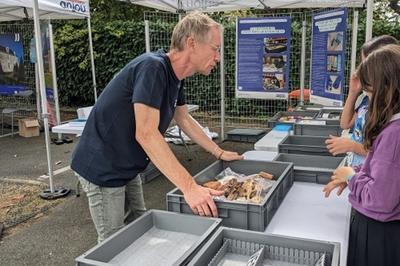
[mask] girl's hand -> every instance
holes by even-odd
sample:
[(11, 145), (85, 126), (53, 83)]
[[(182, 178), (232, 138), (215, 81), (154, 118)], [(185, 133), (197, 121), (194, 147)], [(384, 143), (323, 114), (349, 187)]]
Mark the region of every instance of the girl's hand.
[(339, 154), (347, 153), (348, 152), (353, 151), (353, 149), (354, 141), (348, 138), (329, 135), (329, 137), (325, 142), (327, 148), (331, 154), (335, 156)]
[(361, 90), (361, 85), (360, 81), (355, 72), (351, 75), (349, 86), (349, 93), (353, 93), (357, 95), (359, 95), (361, 93), (362, 89)]
[(340, 196), (343, 191), (347, 186), (348, 181), (349, 177), (350, 177), (355, 174), (353, 168), (349, 167), (338, 167), (334, 172), (332, 176), (332, 181), (330, 182), (324, 187), (323, 192), (325, 192), (325, 197), (329, 197), (331, 191), (338, 187), (337, 195)]

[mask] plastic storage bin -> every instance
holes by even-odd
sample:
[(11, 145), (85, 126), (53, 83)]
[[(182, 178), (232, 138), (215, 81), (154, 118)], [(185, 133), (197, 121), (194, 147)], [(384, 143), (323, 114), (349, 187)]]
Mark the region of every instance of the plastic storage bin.
[(300, 124), (296, 123), (293, 127), (293, 131), (294, 135), (301, 135), (318, 136), (322, 136), (327, 137), (330, 135), (337, 136), (341, 136), (342, 129), (341, 128), (339, 124), (335, 125), (330, 125), (332, 124), (326, 125), (314, 125)]
[(235, 141), (248, 142), (253, 143), (257, 141), (265, 135), (266, 131), (267, 130), (261, 129), (252, 129), (240, 128), (238, 129), (234, 129), (228, 132), (227, 133), (227, 140)]
[(313, 155), (289, 154), (283, 154), (278, 154), (274, 160), (284, 162), (292, 162), (294, 166), (294, 181), (310, 182), (315, 183), (322, 184), (326, 184), (330, 182), (333, 172), (338, 166), (342, 165), (344, 158), (342, 157), (315, 156)]
[(195, 252), (202, 246), (209, 237), (221, 223), (221, 219), (179, 214), (156, 210), (152, 210), (147, 212), (142, 216), (85, 253), (76, 259), (77, 265), (162, 265), (178, 265), (185, 264), (193, 257)]
[(189, 264), (190, 266), (217, 265), (313, 265), (324, 265), (339, 266), (340, 244), (335, 242), (321, 241), (265, 234), (266, 233), (253, 232), (232, 228), (220, 227), (216, 232), (205, 244), (192, 260)]
[(317, 120), (322, 120), (326, 121), (326, 124), (329, 125), (339, 125), (340, 123), (340, 119), (341, 113), (343, 109), (342, 107), (335, 108), (333, 107), (323, 107), (319, 112), (316, 117)]
[(290, 111), (285, 112), (281, 112), (283, 111), (276, 113), (269, 121), (268, 119), (267, 126), (268, 128), (272, 128), (279, 124), (293, 124), (296, 122), (294, 121), (291, 122), (287, 121), (279, 121), (279, 119), (285, 116), (290, 116), (299, 117), (297, 118), (305, 117), (311, 119), (313, 119), (318, 115), (319, 111), (315, 110), (308, 110), (306, 111), (294, 111), (288, 112)]
[[(325, 143), (326, 137), (312, 136), (302, 136), (292, 135), (286, 137), (278, 146), (279, 153), (300, 154), (314, 155), (333, 156), (328, 150)], [(344, 154), (340, 155), (337, 155), (337, 157), (342, 157), (346, 155)]]
[(153, 180), (158, 177), (162, 176), (162, 173), (156, 168), (154, 164), (150, 162), (146, 169), (141, 173), (139, 175), (141, 178), (143, 184), (147, 183)]
[[(226, 226), (239, 228), (258, 231), (264, 231), (266, 227), (272, 218), (283, 199), (293, 184), (293, 164), (280, 162), (269, 162), (246, 160), (241, 161), (235, 161), (231, 162), (217, 161), (212, 164), (194, 177), (199, 185), (211, 180), (229, 166), (233, 171), (247, 175), (251, 174), (255, 174), (261, 171), (265, 171), (274, 175), (274, 180), (278, 181), (274, 185), (268, 192), (260, 204), (241, 202), (231, 202), (215, 199), (218, 210), (219, 217), (223, 219), (222, 223)], [(175, 212), (192, 214), (192, 211), (184, 199), (182, 192), (176, 188), (167, 194), (167, 210)]]
[(281, 143), (284, 138), (289, 135), (292, 128), (292, 125), (286, 125), (281, 124), (277, 125), (267, 134), (254, 144), (254, 149), (258, 151), (268, 151), (277, 152), (278, 150), (278, 144)]

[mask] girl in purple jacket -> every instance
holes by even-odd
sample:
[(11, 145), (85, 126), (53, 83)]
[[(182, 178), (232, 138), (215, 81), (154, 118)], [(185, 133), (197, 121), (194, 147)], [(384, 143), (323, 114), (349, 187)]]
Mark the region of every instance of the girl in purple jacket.
[(338, 187), (338, 196), (348, 186), (350, 191), (349, 198), (350, 203), (355, 211), (350, 227), (348, 258), (347, 265), (360, 265), (365, 266), (374, 265), (385, 266), (400, 265), (400, 45), (387, 45), (371, 53), (359, 66), (356, 73), (363, 89), (369, 94), (370, 102), (368, 109), (368, 117), (365, 129), (365, 135), (364, 146), (369, 152), (363, 165), (357, 174), (351, 167), (342, 167), (335, 170), (332, 177), (332, 181), (323, 188), (327, 198), (332, 190)]

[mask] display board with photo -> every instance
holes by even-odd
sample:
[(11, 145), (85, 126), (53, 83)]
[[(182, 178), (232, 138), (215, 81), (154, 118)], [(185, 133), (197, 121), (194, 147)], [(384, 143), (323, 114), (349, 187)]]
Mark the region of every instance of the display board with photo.
[(3, 34), (0, 34), (0, 95), (12, 95), (17, 94), (27, 89), (25, 84), (24, 59), (24, 54), (23, 45), (22, 34), (18, 33), (7, 33)]
[(285, 99), (288, 97), (288, 83), (289, 77), (290, 57), (291, 17), (265, 17), (263, 18), (250, 18), (237, 20), (237, 47), (236, 96), (246, 98)]
[(314, 14), (313, 19), (312, 54), (311, 81), (310, 102), (332, 106), (343, 106), (344, 71), (345, 61), (347, 18), (347, 8), (342, 8), (325, 12), (321, 12)]

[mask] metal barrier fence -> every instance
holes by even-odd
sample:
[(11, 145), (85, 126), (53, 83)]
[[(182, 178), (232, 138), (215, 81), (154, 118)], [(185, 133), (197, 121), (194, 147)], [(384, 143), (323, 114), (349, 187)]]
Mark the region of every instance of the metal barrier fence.
[(24, 62), (24, 75), (23, 79), (18, 79), (18, 81), (10, 75), (14, 75), (16, 73), (8, 74), (2, 73), (0, 80), (0, 84), (13, 84), (25, 86), (27, 90), (20, 93), (5, 93), (0, 91), (0, 101), (1, 127), (0, 136), (8, 135), (12, 132), (18, 132), (18, 129), (14, 129), (18, 126), (18, 119), (26, 117), (37, 116), (37, 104), (35, 78), (35, 68), (34, 64), (30, 63), (30, 43), (32, 38), (34, 37), (33, 32), (33, 23), (22, 23), (8, 24), (2, 23), (0, 26), (0, 34), (15, 34), (19, 33), (23, 41), (23, 50), (24, 54), (23, 58)]
[[(251, 128), (265, 128), (267, 119), (275, 113), (289, 108), (298, 104), (297, 100), (244, 99), (235, 97), (235, 43), (236, 39), (235, 22), (236, 18), (219, 13), (215, 16), (210, 15), (224, 26), (224, 64), (225, 88), (223, 101), (221, 100), (220, 71), (219, 65), (209, 76), (194, 75), (186, 80), (186, 94), (188, 103), (199, 105), (199, 110), (192, 115), (204, 126), (210, 127), (222, 133), (225, 129), (242, 127)], [(302, 26), (306, 25), (305, 52), (305, 74), (304, 81), (305, 87), (309, 89), (310, 79), (311, 45), (312, 33), (312, 15), (316, 12), (327, 11), (319, 9), (305, 12), (290, 11), (290, 12), (258, 14), (254, 17), (285, 16), (291, 17), (292, 23), (292, 29), (289, 92), (300, 88), (301, 55), (302, 43)], [(152, 51), (162, 48), (168, 51), (173, 27), (179, 19), (180, 15), (163, 12), (146, 12), (144, 17), (149, 32), (148, 48)], [(354, 9), (348, 9), (345, 79), (343, 90), (346, 96), (348, 89), (348, 79), (351, 67), (352, 31)], [(158, 29), (160, 22), (164, 26), (162, 30)], [(220, 103), (224, 104), (222, 109)]]

